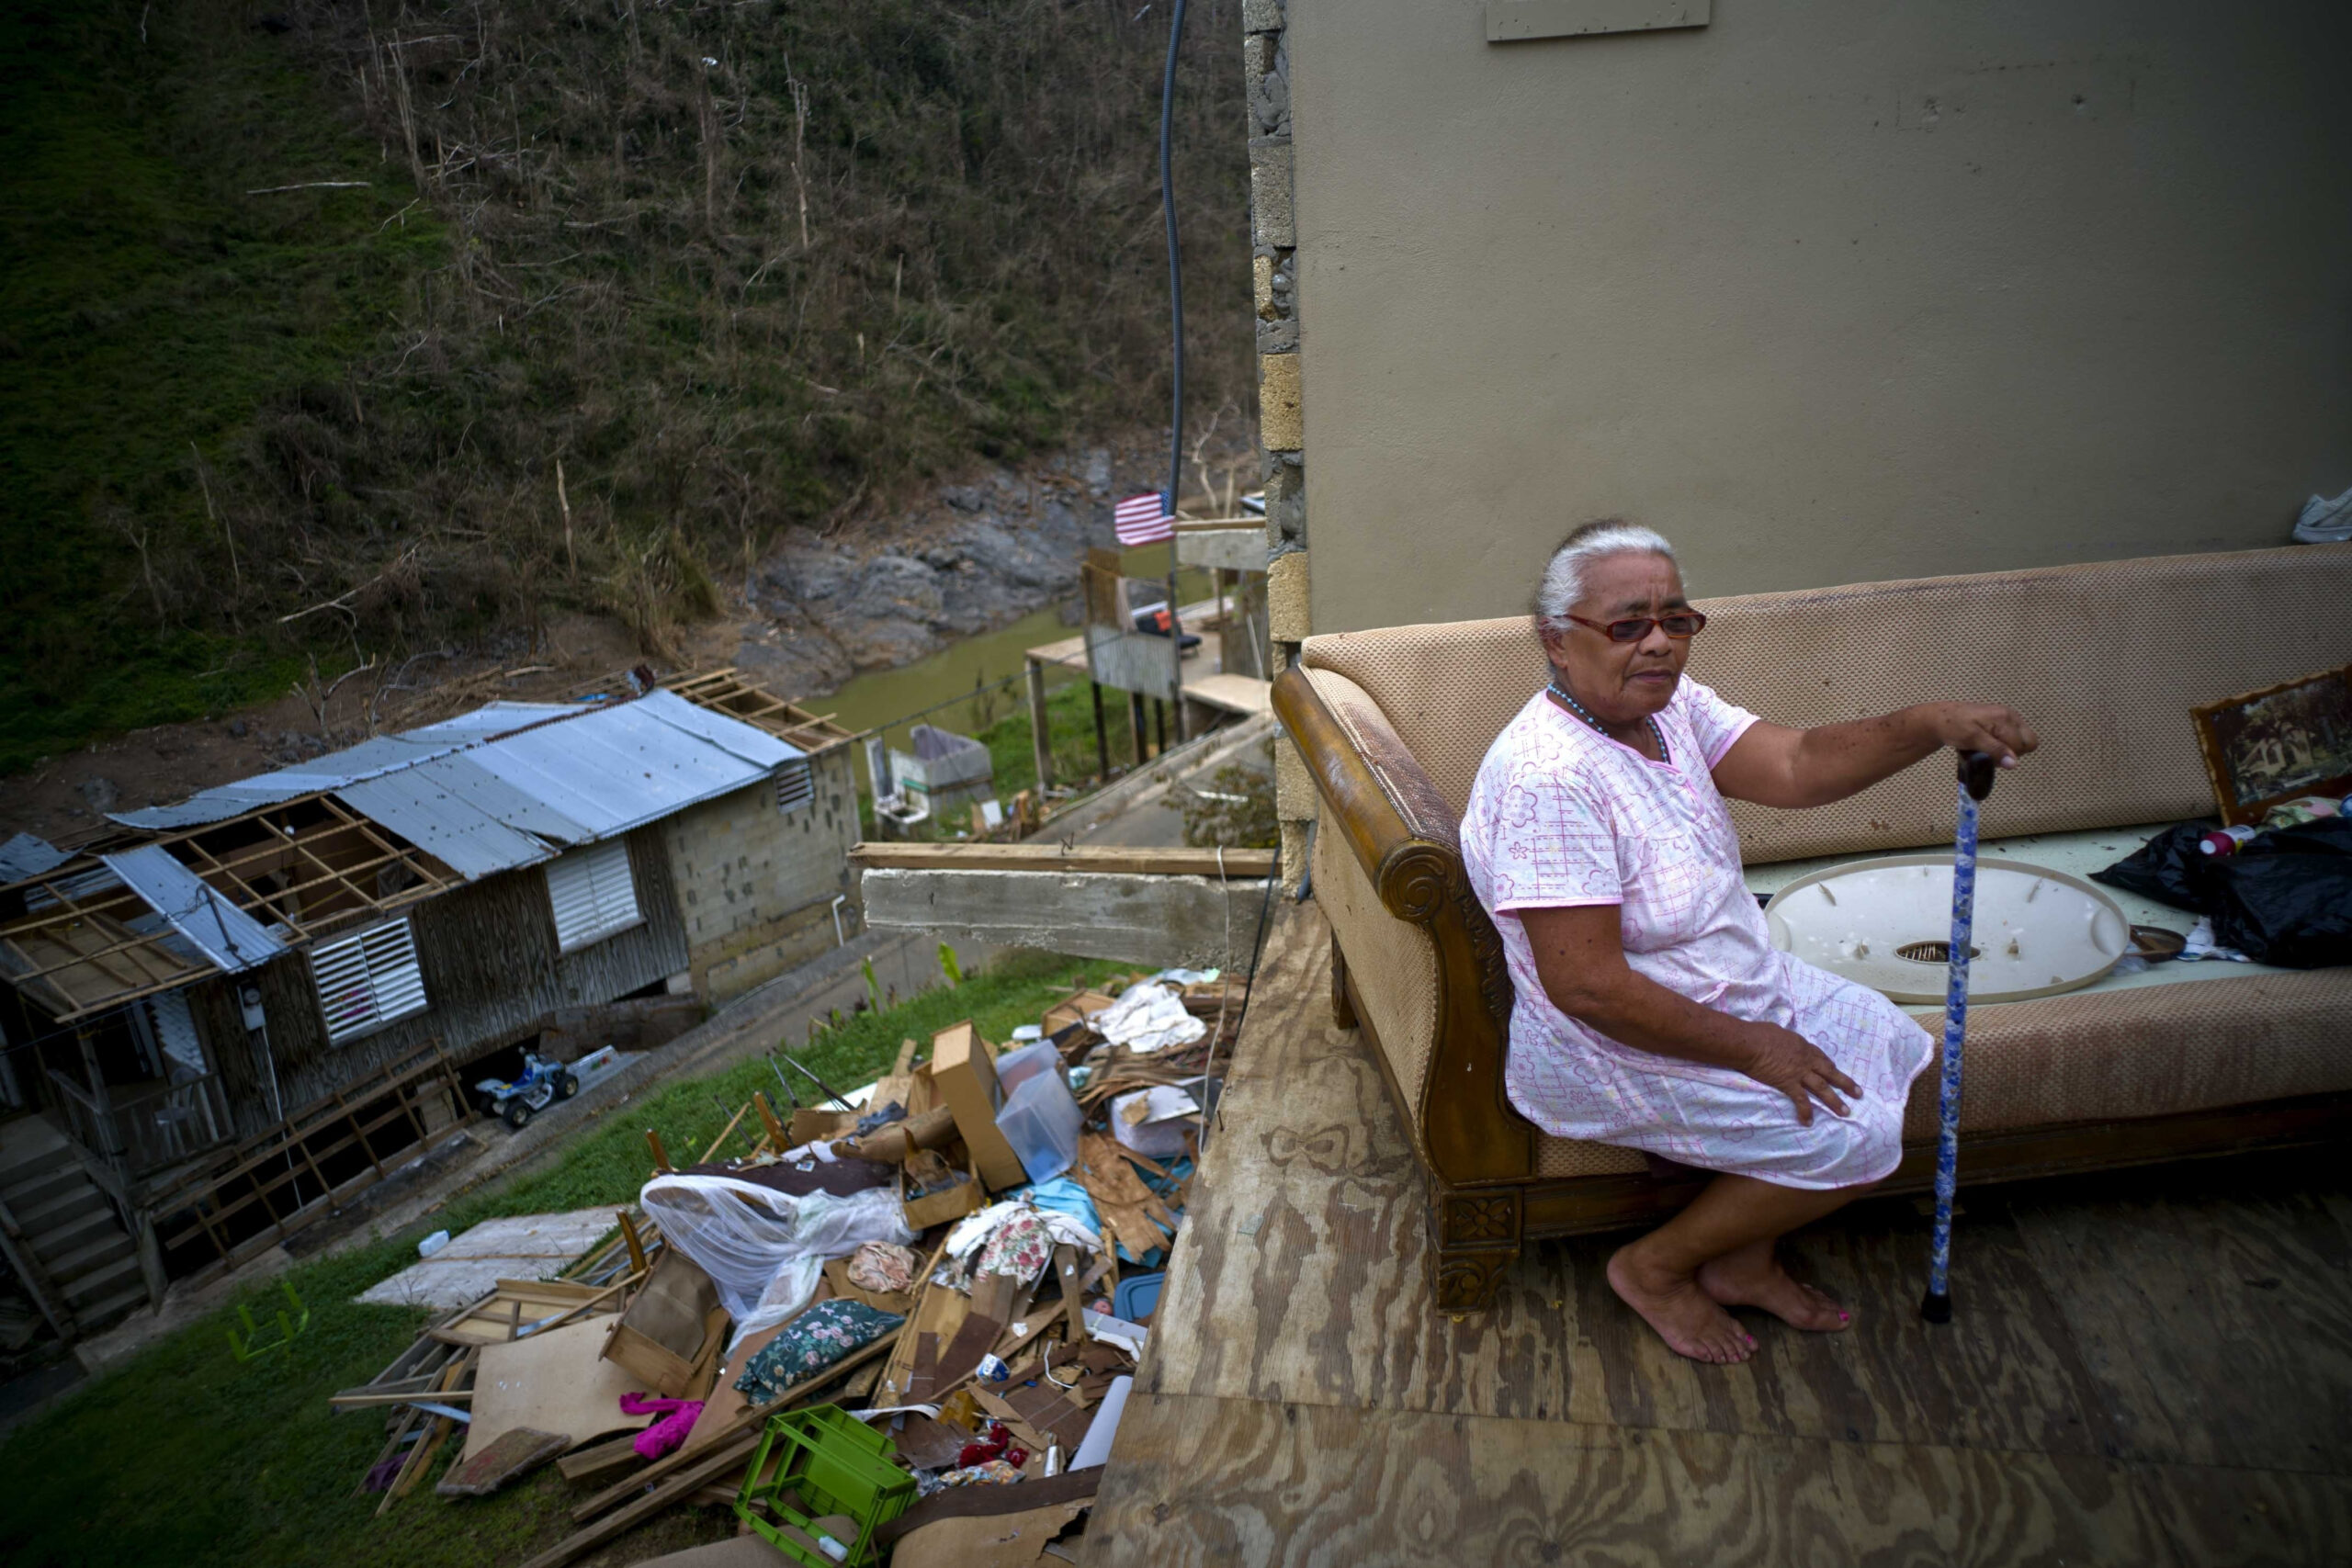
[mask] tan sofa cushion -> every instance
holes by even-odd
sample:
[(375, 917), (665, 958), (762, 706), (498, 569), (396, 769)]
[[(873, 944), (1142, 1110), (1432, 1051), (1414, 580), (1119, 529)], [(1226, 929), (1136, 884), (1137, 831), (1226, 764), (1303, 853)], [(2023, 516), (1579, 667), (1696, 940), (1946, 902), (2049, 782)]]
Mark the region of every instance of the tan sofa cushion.
[[(2134, 1119), (2352, 1089), (2352, 967), (2289, 974), (2270, 972), (1972, 1008), (1968, 1020), (1962, 1121), (1963, 1132), (1993, 1132), (2082, 1122)], [(1939, 1116), (1936, 1066), (1914, 1085), (1904, 1124), (1906, 1143), (1933, 1139)], [(1939, 1017), (1927, 1025), (1940, 1039)]]
[[(2352, 969), (2335, 968), (2298, 974), (2267, 973), (1974, 1008), (1969, 1018), (1962, 1120), (1962, 1134), (2016, 1131), (2085, 1122), (2139, 1119), (2352, 1089)], [(1647, 1162), (1634, 1150), (1545, 1135), (1537, 1143), (1536, 1175), (1549, 1178), (1640, 1173)], [(1915, 1083), (1905, 1109), (1904, 1140), (1914, 1146), (1933, 1142), (1938, 1133), (1939, 1077), (1936, 1059)], [(1927, 1021), (1939, 1038), (1940, 1019)]]
[[(2189, 706), (2352, 660), (2352, 544), (2138, 559), (2083, 566), (1702, 600), (1713, 624), (1692, 645), (1691, 675), (1771, 720), (1801, 728), (1953, 696), (2010, 703), (2040, 728), (2045, 748), (2029, 767), (2005, 779), (1988, 810), (1988, 829), (2006, 836), (2193, 817), (2212, 807), (2188, 714)], [(1458, 816), (1491, 739), (1546, 678), (1542, 654), (1523, 616), (1311, 637), (1303, 649), (1305, 665), (1343, 675), (1371, 694)], [(1951, 832), (1952, 784), (1948, 769), (1922, 765), (1833, 807), (1794, 813), (1734, 804), (1745, 854), (1750, 863), (1943, 842)]]

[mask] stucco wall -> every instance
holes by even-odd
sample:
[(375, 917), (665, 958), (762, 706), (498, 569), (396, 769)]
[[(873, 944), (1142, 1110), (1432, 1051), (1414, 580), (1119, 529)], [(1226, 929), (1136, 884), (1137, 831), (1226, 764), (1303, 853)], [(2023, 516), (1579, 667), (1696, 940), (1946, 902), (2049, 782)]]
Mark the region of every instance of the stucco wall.
[(2304, 496), (2352, 485), (2352, 9), (2336, 0), (2229, 7), (2180, 0), (2013, 0), (1973, 6), (1717, 0), (1705, 28), (1489, 45), (1477, 0), (1287, 0), (1287, 39), (1314, 630), (1490, 615), (1523, 607), (1542, 551), (1574, 521), (1618, 511), (1655, 523), (1682, 546), (1693, 592), (1713, 594), (2282, 542)]
[(788, 814), (778, 811), (773, 782), (682, 812), (661, 826), (685, 928), (689, 966), (697, 994), (717, 1006), (837, 944), (831, 900), (836, 894), (849, 896), (842, 913), (845, 931), (859, 929), (855, 886), (848, 872), (847, 851), (860, 834), (852, 747), (841, 744), (811, 760), (815, 801)]

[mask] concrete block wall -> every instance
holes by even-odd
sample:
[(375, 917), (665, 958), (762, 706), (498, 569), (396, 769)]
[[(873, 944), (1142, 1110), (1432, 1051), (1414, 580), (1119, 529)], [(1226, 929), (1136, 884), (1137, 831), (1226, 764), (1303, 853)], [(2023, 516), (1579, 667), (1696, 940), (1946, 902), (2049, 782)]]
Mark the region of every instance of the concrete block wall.
[[(1296, 241), (1284, 0), (1246, 0), (1243, 6), (1245, 87), (1249, 114), (1254, 298), (1260, 371), (1260, 435), (1265, 453), (1264, 484), (1267, 505), (1269, 621), (1275, 674), (1294, 661), (1308, 626), (1306, 589), (1307, 536), (1305, 494), (1303, 378), (1295, 258)], [(1277, 815), (1281, 825), (1283, 880), (1294, 886), (1305, 873), (1306, 826), (1316, 817), (1317, 797), (1290, 740), (1277, 739)]]
[(842, 930), (854, 935), (863, 919), (846, 852), (860, 836), (853, 749), (843, 744), (809, 760), (816, 797), (790, 813), (780, 812), (773, 780), (684, 811), (661, 826), (686, 933), (689, 970), (696, 994), (717, 1006), (837, 945), (831, 898), (842, 895)]

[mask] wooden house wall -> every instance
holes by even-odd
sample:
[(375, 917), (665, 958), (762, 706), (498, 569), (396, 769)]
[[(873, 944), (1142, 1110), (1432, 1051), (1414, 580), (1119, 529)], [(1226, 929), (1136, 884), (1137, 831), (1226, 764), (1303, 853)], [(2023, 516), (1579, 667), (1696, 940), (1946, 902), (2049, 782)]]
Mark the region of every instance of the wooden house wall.
[(209, 1058), (225, 1080), (242, 1135), (272, 1122), (262, 1063), (245, 1038), (236, 988), (244, 980), (260, 986), (283, 1106), (290, 1113), (381, 1071), (437, 1036), (447, 1054), (458, 1060), (513, 1040), (559, 1008), (606, 1002), (687, 969), (687, 943), (658, 824), (630, 832), (627, 840), (641, 923), (571, 953), (560, 953), (543, 868), (534, 866), (489, 877), (411, 907), (408, 912), (429, 1006), (339, 1046), (330, 1046), (306, 954), (294, 953), (244, 976), (212, 978), (189, 988)]

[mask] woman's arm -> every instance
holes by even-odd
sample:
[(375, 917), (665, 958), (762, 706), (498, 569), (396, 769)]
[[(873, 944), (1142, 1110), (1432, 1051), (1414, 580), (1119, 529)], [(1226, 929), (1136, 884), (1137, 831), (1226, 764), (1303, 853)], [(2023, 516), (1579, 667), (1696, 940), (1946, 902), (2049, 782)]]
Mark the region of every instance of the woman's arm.
[(1810, 1126), (1815, 1099), (1841, 1117), (1848, 1113), (1840, 1094), (1860, 1098), (1860, 1089), (1828, 1056), (1792, 1032), (1771, 1024), (1745, 1021), (1690, 999), (1634, 972), (1623, 958), (1620, 906), (1610, 904), (1513, 910), (1523, 922), (1546, 994), (1563, 1012), (1611, 1039), (1643, 1051), (1737, 1071), (1789, 1097), (1802, 1123)]
[(2038, 748), (2038, 738), (2016, 711), (2002, 705), (1951, 702), (1920, 705), (1873, 717), (1799, 730), (1760, 721), (1749, 727), (1715, 764), (1712, 775), (1725, 796), (1783, 808), (1813, 807), (1841, 800), (1883, 780), (1944, 747), (1991, 753), (2005, 769)]

